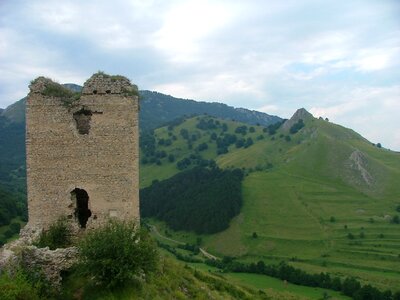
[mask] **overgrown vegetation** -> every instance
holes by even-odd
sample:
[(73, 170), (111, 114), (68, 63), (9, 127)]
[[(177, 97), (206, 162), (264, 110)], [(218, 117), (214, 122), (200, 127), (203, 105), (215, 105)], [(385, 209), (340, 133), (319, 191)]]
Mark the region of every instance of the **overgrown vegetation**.
[(189, 231), (193, 230), (197, 233), (214, 233), (223, 230), (227, 228), (231, 219), (239, 213), (242, 203), (241, 182), (243, 178), (243, 174), (240, 169), (228, 170), (222, 170), (218, 168), (209, 169), (200, 167), (182, 172), (166, 180), (159, 182), (155, 182), (151, 186), (140, 191), (141, 209), (141, 217), (155, 217), (166, 222), (172, 228), (176, 230), (185, 230)]
[(41, 299), (39, 293), (37, 286), (29, 280), (29, 278), (25, 272), (21, 269), (17, 269), (12, 273), (3, 271), (0, 277), (0, 299), (5, 300), (23, 300), (28, 299), (32, 300)]
[(45, 247), (49, 247), (49, 249), (54, 250), (58, 248), (64, 248), (68, 247), (72, 245), (72, 234), (70, 226), (66, 218), (63, 217), (58, 219), (55, 223), (50, 225), (49, 229), (41, 233), (39, 239), (36, 244), (36, 246), (41, 248)]
[(98, 283), (108, 288), (113, 288), (124, 285), (131, 282), (139, 282), (145, 280), (147, 275), (156, 270), (158, 258), (155, 245), (146, 231), (139, 229), (136, 223), (132, 221), (126, 221), (110, 220), (104, 226), (98, 229), (88, 232), (79, 244), (80, 264), (80, 269), (82, 274), (87, 277), (92, 278)]
[[(69, 108), (73, 106), (75, 102), (79, 100), (81, 96), (81, 92), (75, 92), (69, 89), (58, 83), (54, 82), (49, 79), (50, 80), (46, 81), (45, 87), (42, 91), (41, 94), (45, 96), (52, 97), (56, 97), (60, 99), (65, 107)], [(39, 77), (31, 82), (31, 84), (35, 84)]]
[(73, 106), (74, 103), (80, 99), (81, 93), (79, 92), (73, 92), (70, 90), (57, 83), (53, 82), (48, 82), (44, 90), (42, 92), (43, 95), (53, 97), (59, 97), (62, 102), (64, 106), (69, 107)]
[(22, 257), (24, 257), (30, 250), (26, 248), (20, 248), (18, 253), (15, 254), (20, 257), (14, 261), (14, 265), (3, 266), (0, 275), (0, 299), (11, 300), (16, 300), (57, 299), (58, 291), (45, 276), (42, 270), (39, 266), (32, 267), (27, 265)]

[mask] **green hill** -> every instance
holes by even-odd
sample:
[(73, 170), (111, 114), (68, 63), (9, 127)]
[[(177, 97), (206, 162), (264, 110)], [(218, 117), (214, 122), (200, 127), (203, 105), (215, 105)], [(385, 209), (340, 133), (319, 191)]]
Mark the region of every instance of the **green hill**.
[[(197, 235), (192, 232), (174, 232), (157, 221), (160, 230), (167, 230), (175, 239), (194, 244), (197, 238), (201, 238), (203, 248), (218, 256), (234, 256), (245, 262), (253, 262), (261, 259), (271, 263), (284, 260), (311, 273), (328, 272), (340, 276), (352, 276), (383, 289), (396, 289), (400, 284), (400, 225), (396, 223), (397, 208), (400, 204), (400, 154), (375, 146), (352, 130), (313, 117), (304, 110), (299, 110), (291, 119), (281, 126), (277, 123), (266, 128), (266, 123), (251, 120), (251, 113), (245, 123), (233, 121), (233, 117), (221, 119), (207, 115), (193, 117), (186, 119), (174, 119), (185, 115), (171, 113), (155, 122), (160, 111), (170, 111), (180, 102), (172, 101), (163, 106), (162, 101), (152, 100), (158, 93), (150, 93), (144, 99), (141, 113), (144, 120), (149, 120), (148, 130), (169, 120), (169, 125), (150, 131), (143, 132), (141, 142), (140, 188), (149, 187), (155, 180), (162, 181), (195, 166), (217, 166), (223, 169), (240, 168), (246, 173), (242, 184), (243, 202), (241, 211), (230, 223), (229, 228), (217, 234)], [(23, 193), (25, 176), (24, 139), (24, 123), (17, 113), (23, 107), (22, 102), (7, 110), (14, 118), (5, 116), (6, 109), (0, 117), (0, 184), (9, 190)], [(146, 106), (148, 100), (160, 108), (154, 108), (152, 117), (145, 117), (145, 112), (150, 113), (152, 105)], [(264, 126), (252, 125), (258, 122)]]
[[(243, 168), (247, 174), (243, 183), (243, 207), (241, 213), (233, 219), (228, 229), (218, 234), (202, 236), (202, 246), (218, 256), (234, 256), (244, 261), (254, 261), (261, 259), (268, 261), (285, 260), (296, 266), (311, 272), (327, 271), (340, 276), (351, 275), (382, 288), (396, 289), (400, 284), (400, 225), (390, 222), (397, 213), (396, 206), (400, 204), (400, 154), (376, 147), (353, 131), (338, 125), (314, 118), (301, 109), (293, 118), (271, 135), (261, 126), (247, 127), (245, 135), (236, 129), (246, 125), (236, 122), (219, 120), (206, 116), (192, 118), (174, 126), (160, 128), (154, 131), (154, 155), (148, 154), (148, 149), (141, 151), (142, 160), (140, 180), (141, 187), (149, 186), (154, 179), (163, 180), (179, 172), (178, 162), (187, 159), (191, 162), (185, 168), (199, 164), (203, 160), (214, 160), (220, 168)], [(252, 139), (253, 145), (237, 148), (236, 142), (226, 147), (227, 153), (218, 150), (218, 140), (228, 135), (236, 135), (236, 139)], [(196, 237), (193, 233), (178, 232), (173, 234), (174, 238), (194, 243)], [(295, 133), (297, 126), (292, 130), (293, 125), (298, 124), (302, 118), (304, 126)], [(207, 123), (219, 124), (206, 128), (198, 125)], [(200, 150), (199, 146), (205, 142), (208, 148)], [(167, 158), (171, 155), (175, 158), (172, 162)], [(257, 238), (252, 238), (255, 231)]]

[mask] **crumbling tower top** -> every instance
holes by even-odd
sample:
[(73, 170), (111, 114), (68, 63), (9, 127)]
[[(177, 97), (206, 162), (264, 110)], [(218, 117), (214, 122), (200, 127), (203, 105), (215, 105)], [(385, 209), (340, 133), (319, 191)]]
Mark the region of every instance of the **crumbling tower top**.
[(84, 86), (82, 92), (83, 95), (98, 94), (100, 95), (105, 94), (124, 94), (138, 96), (138, 90), (136, 85), (132, 85), (130, 80), (123, 76), (119, 75), (108, 75), (101, 72), (96, 73), (84, 83)]

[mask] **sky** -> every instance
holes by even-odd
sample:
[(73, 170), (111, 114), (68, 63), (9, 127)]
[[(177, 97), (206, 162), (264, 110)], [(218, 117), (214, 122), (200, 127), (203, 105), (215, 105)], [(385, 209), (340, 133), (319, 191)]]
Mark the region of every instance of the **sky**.
[(110, 74), (120, 74), (127, 77), (141, 89), (152, 90), (178, 97), (204, 101), (215, 101), (289, 118), (299, 108), (304, 107), (317, 117), (321, 116), (358, 132), (372, 142), (394, 150), (400, 151), (400, 1), (396, 0), (295, 0), (249, 0), (245, 1), (203, 0), (170, 1), (144, 0), (83, 1), (65, 0), (0, 0), (0, 108), (4, 108), (27, 95), (30, 81), (39, 76), (49, 77), (58, 82), (82, 84), (94, 73), (100, 70)]

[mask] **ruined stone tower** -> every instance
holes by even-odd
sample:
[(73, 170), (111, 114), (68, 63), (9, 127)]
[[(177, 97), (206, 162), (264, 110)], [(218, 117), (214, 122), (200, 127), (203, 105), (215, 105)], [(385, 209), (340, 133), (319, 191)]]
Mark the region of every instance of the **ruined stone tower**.
[(40, 77), (32, 82), (26, 108), (26, 134), (27, 180), (29, 219), (28, 225), (41, 228), (46, 228), (60, 217), (65, 215), (78, 228), (89, 228), (96, 227), (110, 217), (116, 217), (121, 219), (139, 218), (139, 165), (138, 98), (137, 87), (132, 85), (129, 80), (121, 76), (111, 76), (98, 72), (86, 81), (81, 94), (75, 94), (47, 78)]

